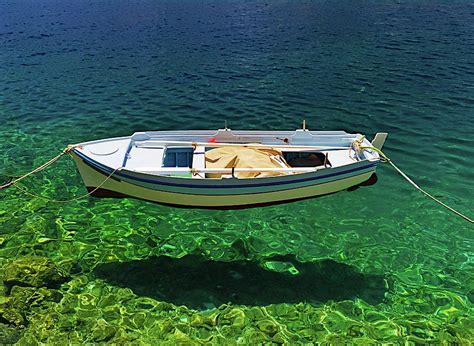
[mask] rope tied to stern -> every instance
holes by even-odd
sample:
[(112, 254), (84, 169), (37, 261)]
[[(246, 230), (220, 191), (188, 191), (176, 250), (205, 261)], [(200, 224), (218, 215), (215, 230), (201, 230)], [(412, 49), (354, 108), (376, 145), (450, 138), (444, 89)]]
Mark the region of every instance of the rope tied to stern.
[(388, 162), (396, 171), (398, 173), (416, 189), (443, 207), (467, 221), (474, 224), (474, 220), (465, 215), (451, 207), (446, 204), (435, 197), (422, 188), (417, 184), (405, 173), (397, 166), (393, 162), (390, 158), (385, 155), (381, 150), (375, 147), (371, 146), (364, 146), (363, 143), (365, 136), (363, 136), (359, 139), (357, 139), (352, 142), (349, 149), (349, 157), (353, 159), (350, 154), (352, 150), (354, 151), (357, 156), (364, 150), (371, 150), (377, 152), (379, 156), (384, 162)]

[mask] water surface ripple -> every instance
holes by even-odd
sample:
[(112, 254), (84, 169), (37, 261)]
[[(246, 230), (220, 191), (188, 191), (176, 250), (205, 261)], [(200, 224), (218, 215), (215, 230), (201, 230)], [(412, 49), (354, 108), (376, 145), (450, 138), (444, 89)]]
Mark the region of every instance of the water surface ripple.
[[(382, 131), (390, 133), (384, 150), (399, 166), (436, 197), (472, 217), (474, 208), (474, 163), (474, 6), (470, 1), (422, 1), (297, 1), (81, 1), (5, 1), (0, 4), (0, 181), (22, 174), (57, 154), (66, 144), (151, 130), (223, 128), (225, 119), (232, 129), (296, 129), (305, 118), (310, 129), (343, 130), (371, 135)], [(19, 342), (65, 343), (104, 342), (153, 344), (160, 341), (191, 343), (325, 342), (435, 342), (467, 343), (473, 339), (473, 228), (417, 192), (387, 166), (381, 166), (377, 185), (282, 206), (236, 211), (179, 210), (133, 200), (84, 199), (68, 204), (56, 204), (26, 196), (14, 188), (0, 193), (0, 270), (27, 256), (44, 256), (70, 273), (68, 282), (59, 287), (61, 299), (17, 307), (16, 289), (5, 295), (0, 311), (0, 343)], [(21, 185), (37, 194), (62, 200), (86, 192), (71, 160), (65, 160)], [(22, 309), (25, 320), (14, 318), (13, 309)], [(269, 295), (261, 294), (267, 284)]]

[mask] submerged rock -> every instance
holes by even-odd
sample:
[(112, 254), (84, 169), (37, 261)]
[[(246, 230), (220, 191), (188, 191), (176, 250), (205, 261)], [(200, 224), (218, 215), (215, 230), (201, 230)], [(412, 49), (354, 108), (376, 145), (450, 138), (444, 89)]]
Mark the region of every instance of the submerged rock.
[(31, 306), (39, 306), (45, 303), (50, 302), (58, 303), (62, 298), (62, 294), (58, 291), (53, 289), (48, 289), (43, 287), (39, 288), (28, 287), (14, 286), (11, 290), (10, 294), (11, 304), (17, 308), (25, 309)]
[(11, 327), (2, 323), (0, 323), (0, 344), (5, 345), (14, 344), (20, 339), (21, 335), (20, 331), (17, 329)]
[(15, 328), (24, 328), (28, 326), (28, 320), (31, 316), (33, 311), (37, 309), (43, 311), (51, 304), (59, 302), (62, 298), (62, 294), (53, 288), (67, 280), (67, 276), (52, 262), (48, 258), (36, 256), (28, 256), (14, 260), (7, 264), (3, 271), (3, 283), (0, 298), (0, 322), (8, 327), (0, 327), (0, 344), (12, 343), (8, 341), (20, 338), (19, 333), (15, 332)]
[(24, 314), (21, 309), (16, 308), (13, 304), (11, 297), (0, 297), (0, 321), (4, 323), (8, 324), (8, 326), (22, 327), (26, 325), (26, 318)]
[(13, 286), (42, 287), (55, 288), (68, 279), (68, 276), (64, 273), (49, 259), (45, 257), (33, 256), (27, 256), (15, 260), (6, 265), (4, 272), (4, 283), (9, 292)]
[(256, 326), (257, 324), (258, 329), (259, 329), (266, 334), (270, 335), (268, 336), (272, 336), (274, 335), (278, 332), (279, 328), (277, 324), (272, 320), (268, 318), (263, 320), (257, 321)]
[(222, 325), (231, 325), (236, 328), (240, 329), (244, 328), (247, 323), (248, 323), (248, 319), (245, 314), (243, 310), (239, 308), (234, 308), (230, 307), (220, 314), (219, 319), (219, 324)]
[(6, 297), (0, 297), (0, 321), (18, 327), (24, 327), (28, 324), (26, 315), (31, 307), (39, 307), (43, 306), (49, 302), (59, 302), (62, 297), (61, 293), (57, 290), (49, 289), (43, 287), (39, 288), (29, 287), (13, 286), (10, 293), (10, 296)]
[(96, 325), (93, 329), (92, 334), (92, 340), (95, 342), (106, 342), (110, 340), (115, 336), (116, 332), (117, 331), (115, 327), (107, 323), (106, 321), (102, 320), (98, 320)]

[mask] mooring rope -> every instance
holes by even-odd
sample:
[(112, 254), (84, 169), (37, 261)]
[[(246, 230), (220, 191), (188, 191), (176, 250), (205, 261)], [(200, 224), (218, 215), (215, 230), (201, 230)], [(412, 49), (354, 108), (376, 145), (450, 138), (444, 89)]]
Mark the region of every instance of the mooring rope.
[(35, 194), (28, 191), (24, 189), (17, 185), (17, 183), (29, 176), (33, 174), (41, 171), (45, 169), (50, 166), (57, 161), (62, 157), (70, 152), (76, 145), (68, 145), (61, 153), (56, 156), (40, 166), (16, 179), (13, 180), (0, 186), (0, 190), (5, 189), (11, 186), (16, 188), (27, 195), (45, 200), (49, 202), (60, 203), (66, 203), (81, 199), (89, 196), (100, 188), (111, 178), (113, 174), (121, 168), (121, 167), (115, 169), (96, 187), (94, 189), (83, 195), (66, 200), (57, 200)]
[[(386, 156), (380, 149), (370, 146), (362, 146), (363, 136), (361, 139), (353, 142), (354, 146), (354, 151), (367, 149), (372, 150), (376, 152), (387, 162), (406, 180), (413, 186), (418, 190), (431, 199), (437, 203), (470, 223), (474, 223), (474, 220), (447, 205), (423, 189), (418, 185), (410, 178), (398, 167), (393, 163), (391, 159)], [(351, 143), (351, 150), (353, 146)]]
[(45, 200), (49, 202), (58, 203), (67, 203), (81, 199), (87, 197), (91, 195), (105, 184), (112, 176), (117, 171), (123, 167), (120, 167), (113, 170), (99, 185), (87, 193), (83, 195), (66, 200), (57, 200), (46, 197), (39, 195), (34, 194), (24, 189), (19, 187), (16, 183), (13, 186), (24, 193), (28, 195), (33, 197), (38, 198)]
[(30, 172), (18, 178), (6, 183), (2, 185), (0, 185), (0, 190), (4, 189), (16, 184), (16, 183), (33, 174), (41, 171), (48, 167), (58, 160), (63, 156), (69, 153), (74, 147), (74, 145), (69, 145), (58, 155), (42, 165), (36, 168)]
[(403, 177), (412, 185), (418, 190), (431, 199), (455, 214), (461, 217), (467, 221), (474, 224), (474, 220), (447, 205), (430, 194), (420, 187), (411, 179), (399, 168), (390, 160), (388, 158), (387, 162)]

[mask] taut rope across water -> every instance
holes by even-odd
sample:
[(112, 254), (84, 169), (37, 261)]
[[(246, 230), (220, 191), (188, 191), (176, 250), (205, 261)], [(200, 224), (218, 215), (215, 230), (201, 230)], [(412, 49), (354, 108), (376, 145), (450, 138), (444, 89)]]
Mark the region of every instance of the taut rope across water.
[[(474, 223), (474, 220), (456, 210), (442, 202), (426, 191), (419, 186), (410, 178), (399, 168), (380, 150), (374, 147), (368, 146), (361, 146), (361, 141), (360, 143), (357, 139), (354, 144), (355, 150), (362, 150), (367, 149), (375, 151), (380, 154), (383, 159), (387, 162), (406, 180), (413, 186), (418, 190), (431, 199), (448, 210), (464, 219), (465, 220), (471, 223)], [(351, 147), (352, 149), (352, 144)]]

